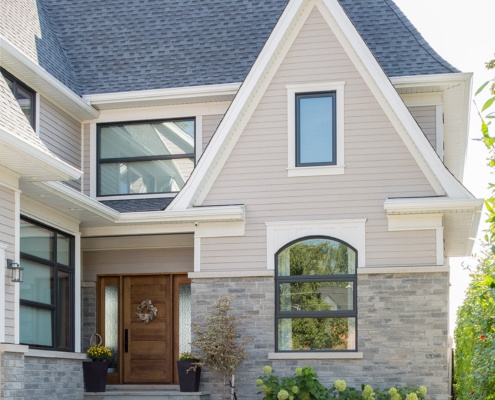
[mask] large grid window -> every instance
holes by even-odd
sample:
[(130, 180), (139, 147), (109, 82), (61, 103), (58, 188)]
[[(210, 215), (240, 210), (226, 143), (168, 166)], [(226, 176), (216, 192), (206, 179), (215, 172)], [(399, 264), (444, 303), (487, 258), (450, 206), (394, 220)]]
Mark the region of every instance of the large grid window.
[(30, 88), (21, 82), (2, 68), (0, 71), (6, 81), (14, 96), (31, 126), (35, 129), (35, 92)]
[(169, 120), (149, 121), (115, 124), (98, 124), (98, 160), (97, 196), (106, 196), (163, 193), (174, 193), (180, 191), (185, 184), (191, 174), (195, 164), (195, 122), (194, 118)]
[(334, 165), (336, 165), (336, 92), (324, 92), (320, 93), (304, 93), (295, 95), (296, 107), (296, 167)]
[(333, 238), (316, 236), (302, 238), (288, 244), (276, 253), (276, 276), (275, 280), (276, 306), (276, 350), (280, 352), (289, 351), (356, 351), (357, 335), (357, 274), (357, 253), (355, 249), (341, 241)]
[(20, 247), (21, 264), (24, 269), (24, 280), (20, 285), (20, 342), (37, 348), (51, 349), (61, 351), (74, 351), (74, 237), (27, 219), (22, 219), (20, 227), (21, 238)]

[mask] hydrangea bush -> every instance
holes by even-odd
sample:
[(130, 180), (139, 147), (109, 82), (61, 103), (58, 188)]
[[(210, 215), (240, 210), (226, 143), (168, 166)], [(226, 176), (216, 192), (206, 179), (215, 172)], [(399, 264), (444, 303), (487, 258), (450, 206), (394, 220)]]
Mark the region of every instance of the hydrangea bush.
[(270, 366), (263, 367), (263, 374), (256, 380), (256, 384), (261, 390), (257, 393), (262, 395), (264, 400), (425, 400), (427, 392), (426, 387), (422, 386), (415, 388), (390, 388), (383, 390), (378, 390), (369, 385), (362, 385), (360, 390), (348, 386), (344, 380), (339, 379), (334, 382), (332, 387), (327, 388), (319, 382), (318, 377), (313, 368), (307, 366), (300, 368), (296, 368), (294, 376), (288, 377), (278, 377)]

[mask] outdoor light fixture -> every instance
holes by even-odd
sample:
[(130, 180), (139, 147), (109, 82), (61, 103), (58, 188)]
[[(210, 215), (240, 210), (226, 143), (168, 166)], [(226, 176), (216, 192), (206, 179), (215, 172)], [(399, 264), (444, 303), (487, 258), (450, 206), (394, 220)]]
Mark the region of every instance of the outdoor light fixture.
[(20, 265), (20, 264), (15, 262), (11, 259), (7, 259), (7, 268), (11, 270), (11, 281), (14, 282), (22, 282), (23, 280), (23, 270), (24, 270)]

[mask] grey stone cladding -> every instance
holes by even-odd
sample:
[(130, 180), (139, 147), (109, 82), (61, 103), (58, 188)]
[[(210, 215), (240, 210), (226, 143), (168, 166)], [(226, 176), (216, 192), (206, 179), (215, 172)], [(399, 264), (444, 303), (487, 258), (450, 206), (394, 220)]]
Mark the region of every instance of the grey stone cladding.
[(81, 351), (85, 353), (90, 346), (89, 342), (91, 336), (96, 330), (96, 285), (83, 285), (81, 290), (82, 302), (82, 323), (81, 346)]
[(0, 398), (4, 400), (24, 400), (23, 392), (24, 388), (24, 357), (22, 353), (4, 352), (0, 352)]
[(73, 360), (37, 357), (27, 357), (26, 355), (25, 360), (24, 395), (24, 400), (82, 400), (84, 397), (84, 389), (82, 367), (82, 360)]
[[(335, 379), (343, 379), (351, 386), (360, 387), (361, 383), (371, 384), (374, 388), (385, 388), (393, 386), (427, 386), (429, 400), (444, 400), (448, 398), (449, 388), (448, 302), (449, 280), (448, 273), (422, 273), (402, 274), (358, 274), (358, 351), (363, 353), (363, 359), (346, 360), (342, 359), (326, 360), (268, 360), (268, 353), (274, 352), (274, 278), (240, 278), (192, 279), (192, 311), (193, 323), (202, 321), (210, 306), (222, 296), (234, 295), (233, 312), (245, 315), (241, 328), (241, 334), (255, 339), (248, 347), (249, 359), (241, 365), (236, 374), (237, 395), (239, 399), (260, 399), (255, 382), (264, 365), (271, 365), (279, 376), (292, 375), (296, 367), (313, 366), (323, 384), (330, 387)], [(214, 394), (221, 391), (220, 379), (205, 368), (200, 390)], [(221, 399), (212, 394), (212, 400)]]

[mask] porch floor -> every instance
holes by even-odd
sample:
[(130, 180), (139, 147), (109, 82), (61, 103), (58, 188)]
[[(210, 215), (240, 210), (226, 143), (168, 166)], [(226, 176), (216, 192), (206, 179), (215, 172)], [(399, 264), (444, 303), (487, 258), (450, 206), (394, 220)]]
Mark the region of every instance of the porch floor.
[(209, 394), (198, 392), (179, 392), (179, 385), (107, 385), (106, 392), (89, 392), (85, 393), (84, 400), (209, 400)]

